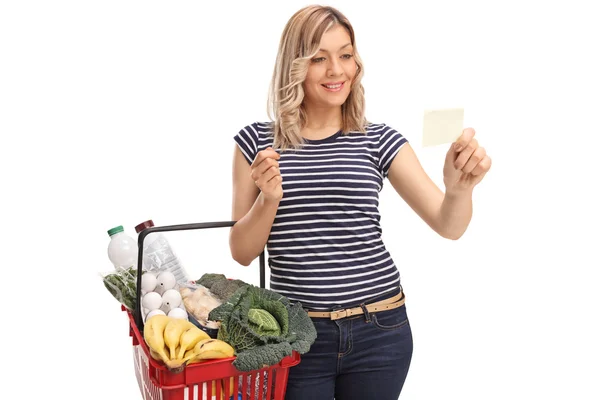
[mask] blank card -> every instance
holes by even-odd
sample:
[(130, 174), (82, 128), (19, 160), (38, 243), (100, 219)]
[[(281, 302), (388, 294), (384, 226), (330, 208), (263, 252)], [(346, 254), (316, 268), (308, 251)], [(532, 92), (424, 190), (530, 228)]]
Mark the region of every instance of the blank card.
[(423, 146), (433, 146), (453, 142), (461, 136), (463, 129), (464, 109), (460, 108), (454, 108), (452, 109), (447, 109), (425, 110), (423, 121)]

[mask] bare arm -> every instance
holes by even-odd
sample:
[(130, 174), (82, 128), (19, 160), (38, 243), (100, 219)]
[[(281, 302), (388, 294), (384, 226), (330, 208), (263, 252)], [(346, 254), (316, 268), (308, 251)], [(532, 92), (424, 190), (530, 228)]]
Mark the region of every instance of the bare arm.
[(471, 127), (463, 130), (461, 136), (450, 147), (446, 155), (443, 172), (444, 176), (445, 194), (440, 190), (424, 171), (413, 150), (408, 143), (401, 148), (391, 164), (388, 177), (394, 188), (413, 210), (434, 230), (440, 235), (445, 238), (456, 240), (463, 235), (471, 221), (473, 209), (472, 204), (472, 196), (474, 187), (480, 182), (491, 168), (491, 159), (474, 138), (475, 132)]
[(396, 191), (415, 212), (436, 232), (442, 237), (450, 239), (458, 239), (466, 231), (472, 216), (472, 202), (471, 191), (466, 191), (454, 195), (442, 192), (425, 172), (411, 146), (407, 142), (400, 150), (392, 162), (388, 176), (390, 182)]
[(260, 255), (266, 245), (282, 194), (281, 185), (281, 178), (277, 162), (278, 154), (272, 150), (266, 150), (259, 152), (252, 165), (249, 165), (240, 150), (236, 146), (233, 159), (233, 181), (232, 220), (238, 222), (231, 228), (229, 241), (232, 257), (240, 264), (247, 266)]

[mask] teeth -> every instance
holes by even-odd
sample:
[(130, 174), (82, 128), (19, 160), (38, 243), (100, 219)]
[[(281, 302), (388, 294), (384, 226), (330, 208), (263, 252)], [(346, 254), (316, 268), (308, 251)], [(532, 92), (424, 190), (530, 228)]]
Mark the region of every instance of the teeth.
[(338, 84), (334, 85), (325, 85), (327, 88), (334, 89), (341, 87), (342, 84)]

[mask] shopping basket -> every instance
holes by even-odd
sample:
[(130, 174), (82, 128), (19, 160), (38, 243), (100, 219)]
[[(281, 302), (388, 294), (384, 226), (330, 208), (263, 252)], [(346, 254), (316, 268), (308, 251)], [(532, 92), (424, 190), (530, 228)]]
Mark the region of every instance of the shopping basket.
[[(126, 312), (129, 320), (129, 333), (132, 338), (135, 373), (143, 400), (284, 400), (289, 368), (300, 363), (300, 355), (294, 351), (292, 355), (284, 358), (277, 364), (260, 369), (247, 372), (238, 371), (232, 364), (235, 357), (190, 364), (180, 373), (171, 373), (163, 363), (152, 358), (148, 347), (143, 338), (143, 322), (141, 310), (141, 283), (144, 240), (147, 235), (156, 232), (191, 230), (234, 226), (235, 221), (186, 224), (147, 228), (138, 235), (138, 266), (136, 300), (136, 306), (133, 312), (121, 305), (122, 310)], [(260, 287), (265, 288), (265, 257), (263, 252), (260, 256)]]

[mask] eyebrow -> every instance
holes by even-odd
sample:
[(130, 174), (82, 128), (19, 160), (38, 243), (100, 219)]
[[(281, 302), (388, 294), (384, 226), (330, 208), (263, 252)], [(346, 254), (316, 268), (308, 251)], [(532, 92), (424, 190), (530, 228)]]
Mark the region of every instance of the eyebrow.
[[(347, 44), (341, 47), (338, 51), (343, 49), (349, 46), (352, 46), (352, 43), (347, 43)], [(325, 52), (327, 53), (328, 51), (324, 49), (319, 49), (319, 51)]]

